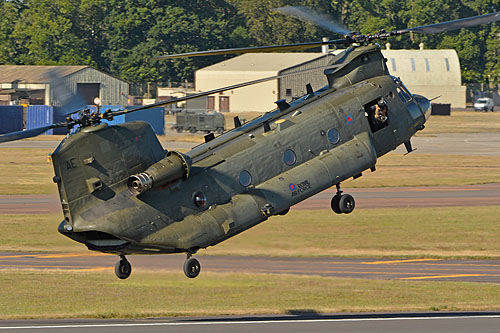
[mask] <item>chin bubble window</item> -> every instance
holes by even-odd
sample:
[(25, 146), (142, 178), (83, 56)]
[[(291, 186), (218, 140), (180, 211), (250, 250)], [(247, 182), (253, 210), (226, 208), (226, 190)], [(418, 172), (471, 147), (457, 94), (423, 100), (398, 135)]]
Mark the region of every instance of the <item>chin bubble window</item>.
[(339, 143), (341, 138), (340, 137), (340, 133), (334, 128), (330, 128), (327, 133), (328, 141), (333, 145), (335, 145)]
[(248, 171), (244, 170), (242, 171), (241, 172), (239, 178), (239, 182), (241, 186), (246, 187), (248, 187), (252, 182), (252, 177), (250, 173)]
[(196, 192), (193, 196), (193, 200), (196, 207), (199, 208), (203, 208), (206, 206), (207, 200), (206, 195), (201, 192)]
[(296, 160), (296, 155), (294, 151), (290, 149), (287, 149), (284, 153), (283, 159), (285, 164), (289, 166), (291, 166), (295, 164), (297, 159)]

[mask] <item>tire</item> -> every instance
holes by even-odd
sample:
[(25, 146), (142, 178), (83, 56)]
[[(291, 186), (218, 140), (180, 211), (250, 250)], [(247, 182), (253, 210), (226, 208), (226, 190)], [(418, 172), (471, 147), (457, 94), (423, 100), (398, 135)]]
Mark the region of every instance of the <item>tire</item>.
[(217, 128), (216, 131), (217, 134), (222, 134), (224, 132), (223, 128)]
[(336, 195), (332, 197), (331, 202), (331, 208), (335, 213), (340, 214), (343, 212), (340, 209), (339, 203), (341, 196), (337, 194)]
[(115, 265), (115, 273), (118, 278), (122, 279), (126, 279), (130, 276), (131, 272), (131, 266), (127, 259), (120, 259)]
[(183, 132), (183, 128), (181, 127), (179, 127), (176, 129), (178, 133), (179, 133)]
[(194, 278), (198, 276), (201, 270), (201, 268), (200, 264), (198, 260), (194, 258), (190, 258), (185, 261), (185, 262), (183, 267), (185, 275), (189, 278)]
[(192, 133), (196, 133), (196, 128), (193, 128), (193, 127), (189, 129), (189, 132)]
[(354, 198), (350, 195), (349, 194), (345, 194), (341, 196), (339, 202), (339, 208), (342, 213), (348, 214), (352, 212), (354, 210), (355, 206), (355, 202)]

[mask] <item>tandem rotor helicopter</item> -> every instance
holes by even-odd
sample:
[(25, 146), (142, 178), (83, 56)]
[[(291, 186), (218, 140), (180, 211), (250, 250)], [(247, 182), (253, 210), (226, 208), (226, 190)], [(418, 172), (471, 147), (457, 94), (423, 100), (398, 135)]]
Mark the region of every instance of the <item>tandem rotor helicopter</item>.
[(212, 134), (205, 136), (205, 142), (186, 153), (164, 150), (150, 126), (143, 121), (110, 126), (103, 122), (121, 114), (149, 109), (282, 77), (276, 76), (127, 110), (96, 112), (82, 110), (65, 121), (40, 128), (0, 135), (0, 143), (38, 135), (52, 128), (66, 127), (77, 130), (61, 142), (51, 156), (64, 217), (58, 228), (60, 233), (87, 246), (91, 250), (120, 255), (114, 271), (121, 280), (130, 276), (131, 267), (126, 254), (187, 253), (184, 270), (187, 277), (194, 278), (199, 274), (201, 265), (193, 256), (199, 249), (215, 245), (276, 215), (285, 215), (293, 205), (335, 185), (337, 190), (330, 203), (334, 213), (351, 213), (355, 207), (354, 197), (341, 191), (340, 183), (346, 179), (360, 177), (365, 170), (375, 171), (377, 158), (404, 144), (409, 153), (413, 150), (409, 139), (423, 127), (431, 112), (430, 101), (425, 97), (412, 94), (399, 79), (390, 75), (377, 41), (408, 33), (433, 34), (500, 20), (500, 12), (390, 32), (381, 31), (371, 35), (356, 34), (303, 7), (285, 7), (278, 9), (280, 13), (315, 23), (333, 32), (342, 34), (344, 38), (320, 42), (220, 50), (161, 56), (157, 59), (193, 56), (254, 52), (265, 52), (308, 49), (324, 45), (341, 45), (347, 48), (334, 57), (324, 71), (329, 84), (316, 91), (308, 84), (306, 95), (288, 104), (285, 100), (276, 101), (278, 108), (242, 125), (238, 117), (234, 118), (235, 128), (216, 137)]

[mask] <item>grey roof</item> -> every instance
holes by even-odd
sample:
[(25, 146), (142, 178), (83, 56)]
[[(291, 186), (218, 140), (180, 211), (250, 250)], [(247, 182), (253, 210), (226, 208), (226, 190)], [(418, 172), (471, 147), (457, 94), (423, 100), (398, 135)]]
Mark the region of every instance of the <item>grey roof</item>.
[(17, 82), (22, 83), (48, 83), (52, 81), (51, 78), (56, 77), (65, 77), (79, 71), (91, 67), (89, 66), (42, 66), (20, 65), (0, 65), (0, 83), (7, 83)]

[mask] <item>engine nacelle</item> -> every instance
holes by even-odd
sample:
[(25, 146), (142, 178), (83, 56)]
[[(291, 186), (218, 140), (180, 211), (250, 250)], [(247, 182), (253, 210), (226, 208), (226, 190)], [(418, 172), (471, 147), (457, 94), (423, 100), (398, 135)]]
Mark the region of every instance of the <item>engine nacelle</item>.
[(190, 169), (192, 163), (191, 158), (181, 153), (174, 151), (169, 151), (166, 157), (151, 166), (145, 171), (142, 173), (130, 176), (127, 182), (128, 187), (130, 192), (135, 195), (143, 193), (151, 188), (155, 188), (155, 189), (167, 186), (181, 179), (186, 180), (189, 176)]

